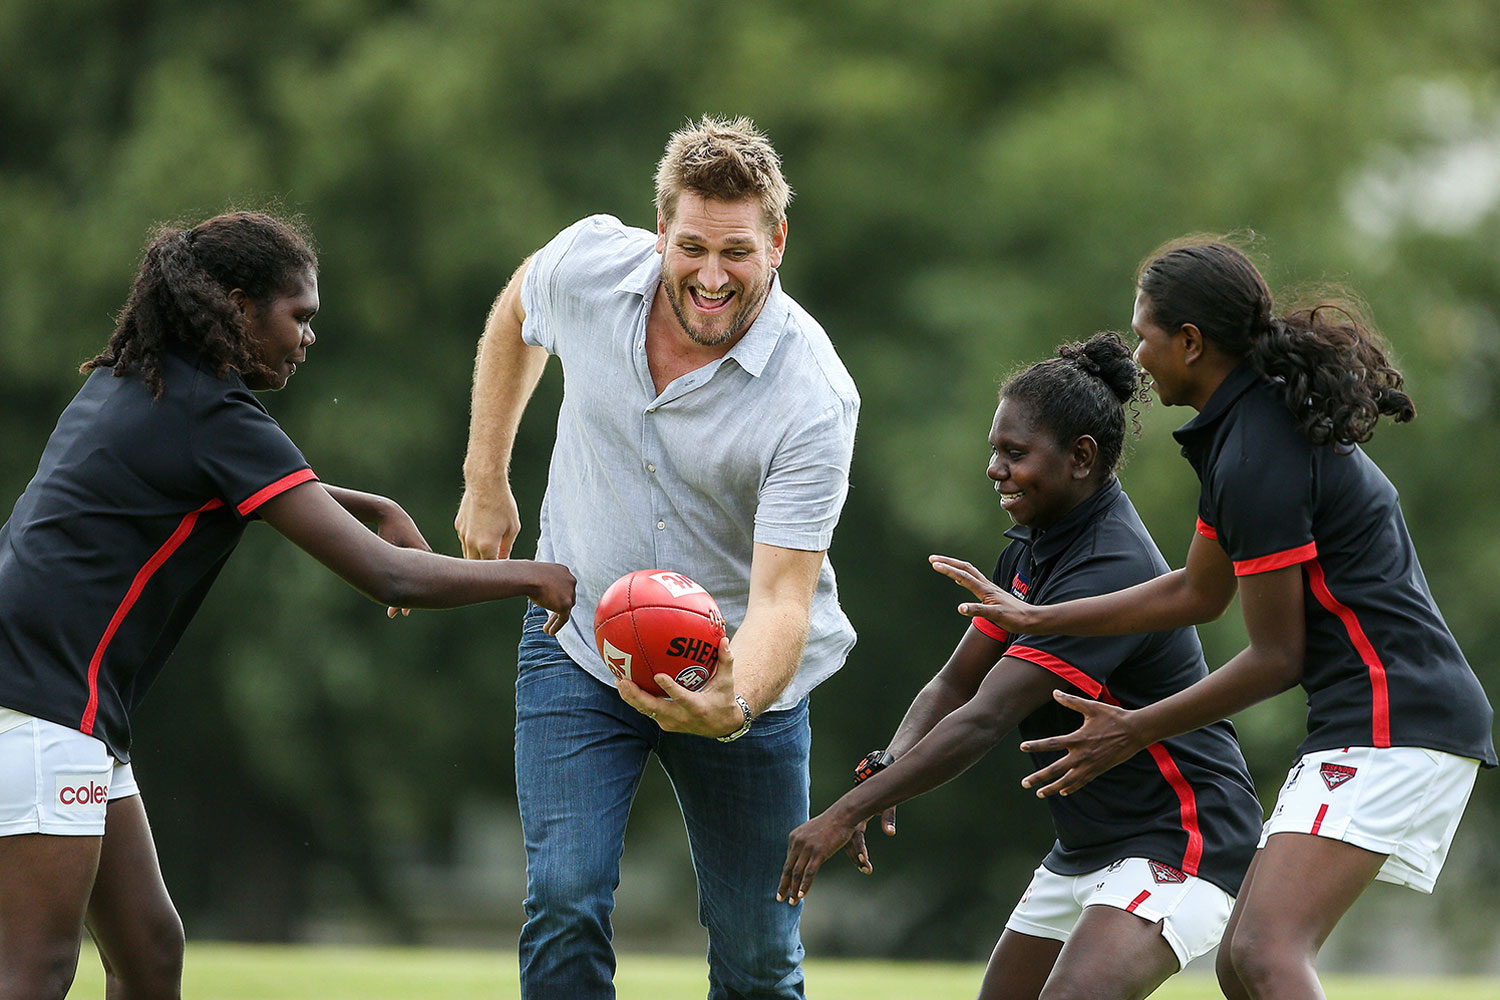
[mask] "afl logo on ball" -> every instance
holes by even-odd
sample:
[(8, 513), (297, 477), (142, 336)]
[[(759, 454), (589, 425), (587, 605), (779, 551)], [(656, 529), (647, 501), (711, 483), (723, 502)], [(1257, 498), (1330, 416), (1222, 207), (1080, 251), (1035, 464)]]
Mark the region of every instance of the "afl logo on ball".
[(690, 691), (696, 691), (705, 684), (709, 677), (709, 672), (705, 667), (696, 665), (686, 668), (676, 675), (675, 679), (678, 684)]

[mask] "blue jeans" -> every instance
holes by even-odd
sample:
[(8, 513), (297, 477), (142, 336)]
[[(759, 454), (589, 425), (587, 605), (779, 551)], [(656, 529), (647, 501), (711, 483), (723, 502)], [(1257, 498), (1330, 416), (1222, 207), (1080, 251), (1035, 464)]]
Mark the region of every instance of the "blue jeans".
[(650, 754), (655, 753), (672, 782), (685, 821), (699, 890), (699, 921), (708, 929), (709, 1000), (804, 997), (799, 928), (801, 908), (774, 901), (790, 831), (808, 818), (810, 730), (807, 698), (792, 709), (762, 714), (748, 734), (733, 743), (663, 731), (624, 702), (616, 690), (585, 673), (541, 627), (546, 614), (529, 606), (519, 649), (515, 751), (518, 798), (528, 860), (527, 920), (520, 938), (521, 989), (525, 1000), (612, 998), (615, 966), (611, 921), (627, 817)]

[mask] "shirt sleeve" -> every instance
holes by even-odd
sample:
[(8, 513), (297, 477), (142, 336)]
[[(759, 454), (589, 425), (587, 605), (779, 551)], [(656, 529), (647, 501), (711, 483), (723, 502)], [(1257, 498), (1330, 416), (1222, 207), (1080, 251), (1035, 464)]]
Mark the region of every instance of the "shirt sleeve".
[[(1105, 636), (1021, 635), (1014, 636), (1005, 654), (1041, 666), (1092, 698), (1109, 701), (1108, 683), (1115, 670), (1134, 655), (1146, 638), (1141, 635)], [(1048, 580), (1030, 603), (1051, 604), (1113, 592), (1149, 580), (1154, 574), (1150, 568), (1126, 553), (1094, 555), (1066, 569), (1056, 580)]]
[(1313, 532), (1313, 448), (1288, 421), (1287, 427), (1245, 427), (1256, 434), (1254, 439), (1241, 439), (1223, 449), (1205, 488), (1204, 503), (1200, 505), (1200, 534), (1206, 525), (1226, 551), (1238, 576), (1267, 572), (1306, 562), (1318, 555)]
[(559, 343), (560, 332), (570, 329), (569, 323), (557, 321), (566, 316), (568, 279), (574, 270), (591, 267), (588, 259), (595, 249), (612, 255), (616, 251), (608, 237), (615, 234), (624, 240), (624, 225), (611, 216), (590, 216), (566, 228), (532, 256), (521, 289), (521, 304), (526, 316), (521, 330), (524, 343), (544, 349), (557, 356), (566, 345)]
[(301, 452), (244, 385), (225, 385), (224, 380), (204, 378), (208, 386), (223, 386), (222, 391), (206, 393), (193, 419), (192, 456), (196, 466), (208, 482), (209, 489), (241, 518), (251, 518), (262, 504), (301, 483), (318, 479)]
[(758, 495), (754, 539), (758, 543), (806, 551), (827, 550), (846, 497), (857, 418), (857, 404), (843, 399), (814, 419), (801, 424), (778, 448)]

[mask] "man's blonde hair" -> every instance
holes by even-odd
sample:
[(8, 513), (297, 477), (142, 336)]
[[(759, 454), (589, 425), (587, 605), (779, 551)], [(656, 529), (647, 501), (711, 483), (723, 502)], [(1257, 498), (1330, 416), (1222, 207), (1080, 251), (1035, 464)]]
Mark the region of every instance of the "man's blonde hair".
[(747, 117), (724, 119), (705, 115), (695, 123), (689, 123), (671, 134), (656, 173), (656, 206), (664, 221), (670, 225), (683, 190), (691, 191), (702, 197), (731, 202), (749, 198), (758, 199), (767, 228), (773, 228), (783, 220), (793, 193), (781, 173), (780, 158), (763, 132)]

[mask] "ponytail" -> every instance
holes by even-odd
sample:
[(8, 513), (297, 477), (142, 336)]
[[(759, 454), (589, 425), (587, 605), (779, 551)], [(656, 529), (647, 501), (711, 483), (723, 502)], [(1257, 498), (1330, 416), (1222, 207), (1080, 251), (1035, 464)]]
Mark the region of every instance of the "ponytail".
[(110, 368), (117, 377), (138, 372), (155, 399), (164, 391), (159, 354), (170, 345), (181, 344), (201, 355), (220, 377), (232, 370), (245, 375), (270, 375), (257, 359), (246, 319), (228, 296), (236, 287), (261, 306), (294, 288), (301, 275), (317, 270), (317, 256), (297, 223), (256, 212), (234, 212), (215, 217), (185, 230), (169, 224), (159, 226), (152, 234), (127, 301), (106, 348), (79, 368), (85, 374), (97, 368)]
[(1191, 239), (1171, 243), (1152, 254), (1138, 272), (1138, 286), (1149, 302), (1153, 322), (1171, 332), (1191, 323), (1231, 358), (1247, 359), (1255, 370), (1274, 385), (1310, 443), (1346, 447), (1369, 441), (1382, 414), (1404, 423), (1415, 418), (1415, 405), (1402, 389), (1403, 375), (1388, 362), (1386, 345), (1353, 297), (1335, 295), (1278, 316), (1274, 312), (1271, 294), (1261, 274), (1241, 251), (1223, 242)]

